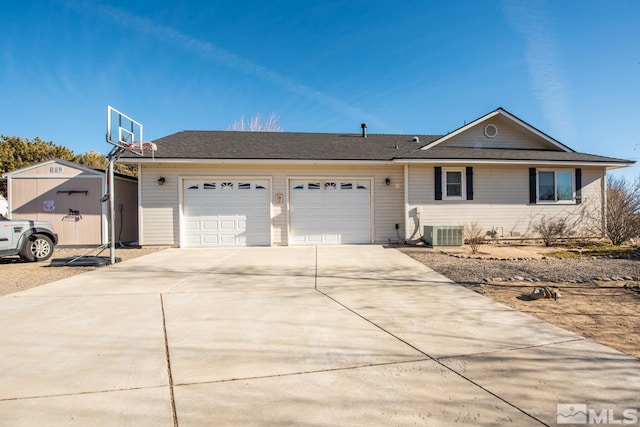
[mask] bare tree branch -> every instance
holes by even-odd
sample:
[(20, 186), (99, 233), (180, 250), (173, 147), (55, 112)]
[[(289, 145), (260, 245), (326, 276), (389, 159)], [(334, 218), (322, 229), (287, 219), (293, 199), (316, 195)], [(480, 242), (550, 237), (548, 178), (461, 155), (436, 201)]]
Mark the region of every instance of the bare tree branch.
[(271, 113), (265, 121), (263, 121), (260, 113), (257, 113), (246, 122), (243, 115), (239, 120), (234, 121), (232, 125), (227, 128), (227, 130), (238, 131), (263, 132), (282, 132), (283, 128), (280, 124), (280, 118), (276, 113)]
[(606, 213), (607, 218), (606, 227), (606, 233), (614, 245), (619, 245), (630, 239), (640, 235), (640, 176), (634, 182), (628, 182), (624, 177), (616, 178), (610, 177), (608, 180), (607, 192), (606, 196), (607, 200)]

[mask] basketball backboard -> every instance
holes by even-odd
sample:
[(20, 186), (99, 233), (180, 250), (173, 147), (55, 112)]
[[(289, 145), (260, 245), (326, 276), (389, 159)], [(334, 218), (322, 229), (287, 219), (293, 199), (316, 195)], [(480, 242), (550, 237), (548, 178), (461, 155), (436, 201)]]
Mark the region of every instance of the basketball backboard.
[(143, 125), (110, 106), (107, 106), (107, 120), (106, 139), (108, 143), (142, 156), (144, 151), (143, 146), (144, 142), (143, 137)]

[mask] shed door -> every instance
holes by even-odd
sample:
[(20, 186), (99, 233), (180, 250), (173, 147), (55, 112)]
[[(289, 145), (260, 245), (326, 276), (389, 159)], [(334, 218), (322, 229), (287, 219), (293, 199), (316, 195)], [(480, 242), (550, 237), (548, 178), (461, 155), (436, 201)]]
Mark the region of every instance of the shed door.
[(270, 201), (269, 180), (250, 180), (220, 179), (212, 178), (195, 180), (187, 179), (183, 181), (184, 197), (182, 235), (182, 246), (189, 247), (216, 246), (251, 246), (270, 245), (271, 241)]
[(323, 180), (290, 180), (290, 244), (294, 245), (315, 244), (356, 244), (371, 243), (371, 181), (365, 181), (330, 179)]

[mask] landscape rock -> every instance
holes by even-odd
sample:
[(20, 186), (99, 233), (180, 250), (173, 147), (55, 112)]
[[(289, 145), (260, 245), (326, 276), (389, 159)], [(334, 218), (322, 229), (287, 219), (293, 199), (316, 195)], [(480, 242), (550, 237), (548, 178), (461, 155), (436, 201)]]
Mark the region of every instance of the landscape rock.
[(488, 250), (488, 255), (481, 259), (477, 257), (465, 258), (458, 258), (439, 250), (426, 247), (405, 247), (399, 249), (409, 254), (440, 273), (459, 283), (484, 283), (514, 281), (564, 283), (587, 283), (595, 281), (607, 281), (611, 282), (613, 277), (617, 280), (640, 281), (640, 265), (637, 260), (601, 258), (593, 259), (586, 257), (575, 259), (561, 259), (543, 256), (538, 258), (524, 258), (497, 256)]

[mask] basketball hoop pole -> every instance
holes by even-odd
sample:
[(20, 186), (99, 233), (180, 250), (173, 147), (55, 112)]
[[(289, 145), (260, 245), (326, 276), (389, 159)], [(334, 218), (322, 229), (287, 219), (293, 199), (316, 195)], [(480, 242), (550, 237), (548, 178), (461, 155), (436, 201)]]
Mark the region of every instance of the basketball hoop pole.
[(115, 264), (115, 236), (116, 232), (115, 219), (115, 200), (114, 196), (115, 192), (114, 173), (114, 164), (115, 162), (125, 150), (123, 148), (114, 146), (110, 153), (107, 155), (108, 163), (107, 170), (108, 184), (109, 233), (110, 261), (111, 266)]

